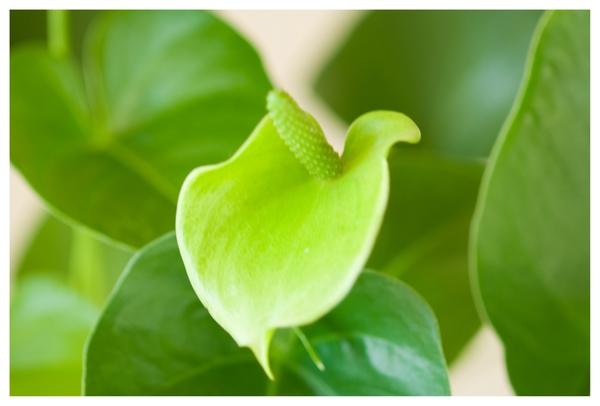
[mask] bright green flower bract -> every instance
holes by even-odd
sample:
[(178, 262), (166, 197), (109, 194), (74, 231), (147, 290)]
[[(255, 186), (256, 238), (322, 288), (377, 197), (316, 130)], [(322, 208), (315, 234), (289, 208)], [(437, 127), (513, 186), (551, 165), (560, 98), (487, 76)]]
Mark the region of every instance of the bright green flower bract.
[[(420, 140), (420, 130), (407, 116), (396, 112), (382, 111), (370, 112), (358, 118), (349, 129), (344, 152), (340, 160), (328, 145), (315, 119), (300, 109), (284, 91), (272, 91), (269, 96), (269, 113), (257, 126), (246, 142), (232, 158), (222, 164), (200, 167), (190, 173), (183, 184), (178, 201), (176, 223), (177, 240), (190, 281), (197, 295), (213, 317), (240, 345), (251, 348), (269, 376), (273, 378), (268, 361), (268, 349), (274, 329), (304, 325), (315, 321), (327, 313), (347, 295), (362, 269), (372, 248), (384, 214), (388, 196), (389, 178), (386, 156), (392, 145), (400, 141), (415, 143)], [(342, 166), (339, 173), (329, 174), (330, 168), (336, 168)]]

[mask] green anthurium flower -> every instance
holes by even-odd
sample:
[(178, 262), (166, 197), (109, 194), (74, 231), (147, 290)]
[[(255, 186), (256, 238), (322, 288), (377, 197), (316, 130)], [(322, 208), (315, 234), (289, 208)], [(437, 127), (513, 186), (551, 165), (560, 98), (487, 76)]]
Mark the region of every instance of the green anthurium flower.
[(195, 292), (214, 318), (241, 345), (251, 349), (269, 377), (273, 379), (268, 360), (268, 348), (275, 329), (304, 325), (315, 321), (327, 313), (347, 295), (362, 269), (372, 248), (383, 217), (388, 197), (389, 177), (386, 156), (392, 145), (399, 141), (414, 143), (420, 140), (420, 131), (411, 119), (400, 113), (387, 111), (370, 112), (358, 118), (349, 129), (344, 152), (341, 159), (329, 144), (316, 120), (302, 109), (282, 90), (269, 92), (267, 107), (269, 111), (237, 153), (225, 163), (197, 168), (188, 175), (181, 189), (177, 206), (176, 227), (177, 240), (188, 275)]

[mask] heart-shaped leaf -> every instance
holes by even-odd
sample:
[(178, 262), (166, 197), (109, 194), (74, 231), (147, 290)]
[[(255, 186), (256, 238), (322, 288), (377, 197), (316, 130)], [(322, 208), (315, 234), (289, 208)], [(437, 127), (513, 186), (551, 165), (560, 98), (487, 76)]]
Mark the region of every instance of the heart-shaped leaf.
[(344, 120), (350, 122), (363, 113), (377, 109), (400, 110), (418, 123), (424, 136), (419, 146), (448, 154), (479, 157), (488, 155), (516, 94), (525, 64), (528, 46), (541, 12), (533, 10), (386, 10), (370, 12), (359, 24), (320, 75), (315, 87), (318, 92)]
[(584, 395), (590, 392), (590, 57), (590, 11), (557, 11), (547, 14), (540, 24), (520, 98), (495, 148), (485, 173), (472, 236), (473, 271), (488, 316), (505, 345), (508, 372), (516, 393), (526, 395)]
[(471, 294), (467, 261), (469, 228), (483, 169), (483, 163), (454, 158), (444, 158), (411, 145), (405, 148), (393, 148), (388, 157), (390, 176), (390, 195), (385, 216), (367, 267), (401, 279), (417, 290), (433, 309), (439, 322), (445, 356), (448, 363), (453, 361), (481, 325)]
[(81, 395), (82, 358), (83, 346), (90, 329), (99, 312), (98, 309), (66, 286), (55, 275), (39, 273), (35, 275), (30, 275), (23, 278), (15, 294), (10, 311), (10, 395)]
[(290, 330), (279, 330), (274, 337), (271, 354), (276, 380), (271, 382), (265, 375), (249, 350), (238, 347), (232, 339), (211, 317), (199, 301), (187, 278), (174, 235), (168, 235), (143, 248), (133, 259), (98, 323), (88, 343), (85, 364), (84, 393), (88, 395), (388, 395), (449, 395), (449, 384), (441, 350), (435, 318), (423, 300), (404, 284), (388, 277), (369, 272), (363, 273), (350, 293), (340, 305), (318, 322), (304, 328), (305, 334), (325, 366), (325, 372), (317, 369), (300, 342)]
[(362, 269), (375, 240), (385, 209), (389, 187), (386, 155), (393, 143), (400, 141), (417, 142), (421, 135), (412, 120), (399, 113), (379, 111), (364, 115), (351, 126), (341, 160), (327, 143), (321, 129), (313, 118), (298, 107), (288, 95), (281, 91), (272, 91), (269, 96), (269, 114), (261, 122), (235, 156), (223, 164), (197, 168), (185, 180), (178, 202), (176, 230), (183, 260), (196, 293), (218, 323), (231, 334), (239, 345), (251, 347), (269, 376), (268, 349), (274, 329), (308, 324), (323, 316), (345, 297)]
[(140, 246), (173, 229), (178, 191), (186, 175), (198, 165), (220, 162), (231, 156), (264, 114), (264, 98), (270, 87), (258, 56), (245, 40), (209, 13), (201, 11), (125, 11), (105, 14), (89, 34), (89, 41), (84, 50), (84, 73), (88, 86), (85, 90), (78, 67), (69, 61), (54, 60), (43, 47), (29, 46), (12, 51), (10, 72), (11, 102), (11, 161), (48, 204), (74, 221), (130, 246)]

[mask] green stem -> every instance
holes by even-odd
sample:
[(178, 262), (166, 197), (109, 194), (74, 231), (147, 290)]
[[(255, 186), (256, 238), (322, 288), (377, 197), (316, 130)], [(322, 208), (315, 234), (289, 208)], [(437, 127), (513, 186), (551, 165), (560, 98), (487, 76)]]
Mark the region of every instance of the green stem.
[(318, 355), (314, 350), (306, 337), (299, 327), (294, 327), (293, 329), (307, 351), (310, 357), (315, 364), (319, 370), (324, 371), (325, 367), (322, 362)]
[(57, 59), (64, 59), (70, 55), (70, 44), (69, 21), (69, 15), (67, 10), (48, 10), (47, 15), (48, 48), (51, 55)]
[(106, 295), (107, 295), (101, 262), (102, 259), (99, 250), (99, 245), (95, 238), (86, 232), (73, 228), (69, 269), (69, 282), (71, 286), (83, 296), (99, 306), (103, 304)]

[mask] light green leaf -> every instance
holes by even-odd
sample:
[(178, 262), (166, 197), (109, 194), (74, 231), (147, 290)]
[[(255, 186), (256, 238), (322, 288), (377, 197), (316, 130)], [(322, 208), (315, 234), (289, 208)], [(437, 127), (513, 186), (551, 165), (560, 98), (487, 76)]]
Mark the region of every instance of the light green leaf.
[(24, 277), (11, 305), (10, 314), (10, 395), (81, 395), (82, 351), (86, 337), (98, 313), (98, 309), (71, 290), (53, 275), (38, 274)]
[(123, 243), (136, 247), (174, 229), (175, 207), (179, 189), (186, 175), (197, 165), (221, 162), (232, 155), (264, 114), (264, 98), (270, 86), (258, 57), (252, 48), (236, 33), (209, 13), (201, 11), (128, 11), (109, 13), (99, 20), (84, 51), (84, 72), (88, 87), (86, 93), (79, 69), (71, 62), (53, 60), (44, 48), (31, 46), (13, 51), (11, 59), (11, 161), (49, 206), (76, 222)]
[[(239, 345), (251, 347), (269, 376), (268, 349), (275, 328), (293, 327), (313, 322), (328, 312), (344, 298), (362, 270), (375, 240), (385, 209), (389, 187), (386, 155), (393, 143), (400, 141), (417, 142), (421, 135), (412, 120), (399, 113), (382, 111), (365, 114), (350, 127), (342, 160), (327, 144), (317, 122), (299, 107), (282, 91), (272, 91), (269, 96), (269, 114), (258, 125), (248, 140), (231, 159), (223, 164), (196, 168), (186, 179), (178, 201), (176, 231), (181, 252), (191, 283), (200, 299), (220, 325), (231, 334)], [(343, 168), (336, 177), (335, 168), (339, 165)]]
[(416, 146), (402, 149), (396, 148), (391, 151), (388, 160), (390, 172), (390, 196), (384, 220), (367, 267), (379, 270), (387, 274), (401, 279), (417, 290), (432, 307), (439, 322), (445, 356), (449, 364), (453, 361), (481, 325), (472, 298), (468, 274), (468, 232), (483, 168), (482, 163), (461, 159), (443, 158), (431, 153), (420, 150)]
[(213, 319), (199, 301), (187, 278), (175, 237), (172, 233), (152, 243), (139, 252), (130, 265), (94, 330), (87, 346), (84, 383), (86, 395), (370, 395), (448, 395), (449, 387), (434, 316), (421, 298), (401, 282), (370, 272), (363, 273), (350, 293), (339, 306), (321, 320), (303, 329), (308, 340), (325, 365), (325, 372), (318, 370), (292, 330), (279, 330), (274, 337), (271, 354), (276, 379), (272, 382), (266, 377), (249, 349), (239, 347)]
[(363, 19), (322, 72), (316, 83), (316, 90), (347, 123), (364, 113), (376, 109), (402, 111), (418, 123), (423, 135), (421, 147), (452, 155), (479, 157), (488, 155), (517, 92), (524, 67), (529, 43), (541, 11), (531, 10), (388, 10), (371, 12)]
[(505, 345), (508, 371), (516, 393), (526, 395), (589, 395), (590, 350), (590, 11), (555, 11), (547, 14), (539, 26), (521, 96), (495, 148), (484, 178), (472, 235), (472, 269), (485, 311)]

